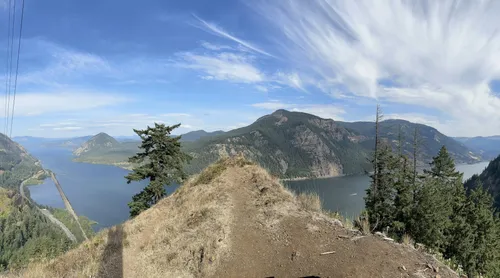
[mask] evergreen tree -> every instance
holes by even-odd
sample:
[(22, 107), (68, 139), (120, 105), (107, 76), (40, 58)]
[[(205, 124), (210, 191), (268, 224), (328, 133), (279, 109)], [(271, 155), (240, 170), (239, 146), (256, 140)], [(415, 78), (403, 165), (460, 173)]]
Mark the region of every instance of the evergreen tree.
[(410, 222), (413, 200), (412, 179), (413, 177), (410, 163), (408, 157), (404, 155), (402, 150), (404, 142), (402, 132), (401, 126), (399, 126), (398, 143), (398, 163), (396, 164), (397, 168), (398, 176), (397, 180), (394, 186), (396, 191), (394, 200), (395, 218), (393, 224), (393, 231), (395, 235), (399, 239), (410, 230)]
[(442, 202), (442, 192), (441, 183), (436, 178), (426, 177), (423, 181), (422, 185), (416, 190), (415, 202), (413, 208), (411, 221), (412, 235), (416, 241), (423, 244), (428, 247), (437, 251), (442, 251), (446, 244), (445, 232), (449, 225), (449, 218), (450, 214), (446, 208), (447, 205)]
[(450, 181), (453, 179), (458, 179), (460, 176), (460, 172), (456, 171), (454, 162), (452, 158), (449, 154), (445, 146), (443, 145), (439, 152), (437, 156), (435, 156), (430, 164), (431, 168), (430, 170), (424, 170), (424, 173), (430, 174), (431, 176), (439, 178), (446, 179)]
[(377, 160), (373, 159), (373, 166), (376, 170), (371, 176), (371, 184), (367, 191), (367, 195), (365, 198), (365, 205), (371, 229), (379, 231), (392, 227), (395, 215), (394, 201), (395, 193), (394, 183), (397, 178), (397, 170), (396, 166), (398, 162), (395, 158), (390, 148), (387, 144), (379, 145), (378, 156)]
[(411, 222), (413, 203), (413, 191), (412, 182), (413, 174), (412, 176), (411, 166), (407, 156), (401, 156), (397, 165), (399, 168), (399, 176), (395, 186), (396, 193), (394, 201), (395, 217), (393, 225), (394, 232), (399, 239), (405, 234), (410, 233), (411, 229)]
[(472, 236), (474, 231), (467, 218), (467, 209), (466, 205), (467, 199), (465, 188), (461, 182), (457, 181), (450, 196), (452, 199), (452, 212), (450, 216), (450, 222), (445, 234), (446, 240), (446, 245), (442, 255), (446, 258), (454, 258), (458, 254), (465, 254), (472, 248), (473, 240)]
[(465, 214), (467, 223), (471, 226), (470, 229), (471, 233), (468, 236), (467, 240), (463, 240), (460, 244), (462, 248), (462, 252), (458, 252), (455, 256), (458, 260), (470, 278), (479, 275), (486, 275), (493, 277), (494, 272), (498, 271), (498, 266), (500, 259), (498, 248), (500, 241), (498, 237), (498, 219), (496, 219), (494, 212), (492, 196), (479, 184), (469, 195), (465, 207)]
[(191, 159), (189, 156), (181, 151), (180, 136), (171, 137), (171, 131), (180, 126), (180, 124), (169, 126), (155, 123), (154, 127), (148, 127), (144, 130), (133, 130), (142, 140), (140, 147), (143, 151), (130, 158), (129, 162), (139, 165), (133, 169), (133, 171), (126, 176), (127, 183), (148, 179), (149, 183), (141, 192), (133, 196), (133, 200), (129, 205), (132, 218), (156, 203), (165, 196), (166, 192), (164, 186), (182, 182), (187, 176), (183, 169), (185, 164)]

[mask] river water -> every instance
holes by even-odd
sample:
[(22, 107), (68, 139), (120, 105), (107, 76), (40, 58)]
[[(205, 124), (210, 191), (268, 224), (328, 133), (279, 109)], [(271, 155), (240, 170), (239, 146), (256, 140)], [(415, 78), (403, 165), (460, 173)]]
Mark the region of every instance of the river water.
[[(364, 199), (366, 191), (370, 183), (370, 179), (368, 175), (357, 175), (353, 176), (347, 176), (331, 178), (293, 181), (284, 182), (286, 186), (296, 192), (312, 192), (317, 193), (322, 201), (324, 209), (341, 213), (345, 217), (352, 219), (358, 216), (364, 207)], [(481, 162), (474, 164), (465, 164), (457, 165), (456, 169), (463, 173), (464, 181), (475, 174), (480, 174), (487, 166), (489, 162)]]
[[(99, 223), (93, 226), (96, 231), (100, 229), (118, 224), (128, 219), (129, 215), (128, 203), (134, 194), (138, 193), (145, 186), (147, 182), (138, 182), (127, 184), (124, 178), (129, 171), (114, 166), (79, 163), (71, 161), (71, 151), (58, 148), (42, 148), (26, 146), (31, 154), (40, 159), (44, 168), (52, 170), (56, 175), (64, 191), (77, 214), (86, 216)], [(357, 216), (363, 208), (365, 191), (369, 184), (369, 177), (365, 175), (350, 176), (322, 179), (295, 181), (286, 182), (285, 185), (296, 192), (316, 192), (322, 200), (324, 208), (333, 211), (337, 211), (350, 218)], [(28, 186), (31, 196), (37, 203), (63, 209), (64, 205), (56, 188), (51, 180), (47, 179), (43, 184), (35, 186)], [(482, 171), (487, 165), (488, 161), (476, 164), (456, 166), (460, 171), (464, 172), (464, 177), (467, 178)], [(176, 186), (167, 187), (168, 195), (176, 189)]]
[[(101, 230), (100, 229), (118, 224), (128, 219), (129, 215), (129, 208), (127, 204), (131, 201), (132, 196), (136, 194), (142, 190), (147, 182), (134, 182), (128, 185), (124, 177), (128, 174), (128, 171), (114, 166), (77, 163), (72, 161), (71, 151), (58, 148), (40, 148), (38, 149), (28, 149), (32, 155), (40, 159), (44, 168), (52, 170), (56, 175), (64, 191), (71, 203), (76, 213), (80, 215), (84, 215), (99, 223), (93, 226), (95, 231)], [(40, 204), (60, 208), (64, 208), (64, 204), (54, 184), (51, 179), (46, 179), (43, 184), (35, 186), (29, 186), (31, 198)], [(170, 193), (174, 191), (176, 187), (168, 187), (166, 192)]]

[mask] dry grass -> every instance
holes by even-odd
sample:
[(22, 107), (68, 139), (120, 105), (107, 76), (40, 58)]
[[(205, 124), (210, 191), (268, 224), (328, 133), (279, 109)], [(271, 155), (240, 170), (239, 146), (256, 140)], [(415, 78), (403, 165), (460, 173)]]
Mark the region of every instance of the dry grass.
[(401, 240), (404, 245), (413, 246), (414, 244), (414, 240), (412, 238), (409, 234), (405, 234), (403, 235)]
[[(208, 168), (198, 176), (192, 178), (179, 188), (171, 195), (135, 218), (115, 227), (101, 231), (98, 235), (62, 256), (52, 261), (32, 265), (18, 276), (25, 277), (153, 277), (211, 277), (216, 275), (218, 270), (223, 269), (231, 254), (238, 253), (238, 250), (230, 250), (239, 243), (230, 235), (236, 235), (239, 227), (234, 224), (238, 214), (251, 212), (257, 225), (259, 234), (266, 231), (271, 237), (279, 236), (283, 240), (283, 231), (277, 228), (291, 219), (306, 219), (303, 226), (311, 233), (318, 234), (322, 227), (338, 227), (343, 225), (338, 219), (343, 219), (340, 215), (322, 212), (320, 197), (316, 194), (303, 194), (295, 195), (286, 189), (277, 178), (271, 176), (263, 169), (240, 157), (223, 159)], [(363, 217), (353, 222), (363, 233), (369, 234), (369, 225), (367, 219)], [(248, 210), (241, 212), (243, 202)], [(248, 227), (246, 221), (243, 225), (245, 232)], [(268, 245), (256, 251), (265, 251)], [(10, 273), (9, 277), (18, 277)]]
[(363, 213), (354, 220), (353, 223), (354, 227), (359, 230), (362, 234), (367, 235), (371, 234), (370, 225), (368, 218), (366, 214), (367, 213)]
[[(104, 230), (90, 240), (85, 242), (79, 247), (52, 261), (30, 266), (21, 276), (26, 277), (135, 277), (202, 277), (209, 276), (216, 268), (221, 259), (229, 249), (230, 224), (232, 220), (231, 208), (231, 200), (227, 193), (227, 187), (232, 186), (220, 181), (214, 181), (214, 174), (203, 172), (203, 177), (210, 177), (213, 182), (206, 186), (196, 186), (198, 180), (192, 179), (180, 187), (177, 191), (137, 217), (118, 226)], [(211, 172), (215, 169), (227, 168), (230, 164), (243, 165), (241, 162), (224, 160), (206, 170)]]
[(322, 210), (322, 205), (321, 200), (318, 194), (316, 193), (311, 192), (307, 193), (300, 193), (300, 194), (296, 196), (297, 200), (302, 208), (309, 211), (314, 211), (318, 212)]
[(222, 158), (217, 162), (209, 166), (195, 178), (194, 185), (205, 184), (209, 184), (222, 174), (228, 167), (236, 166), (241, 167), (248, 165), (254, 165), (254, 163), (244, 158), (243, 154), (240, 154), (232, 158), (226, 157)]

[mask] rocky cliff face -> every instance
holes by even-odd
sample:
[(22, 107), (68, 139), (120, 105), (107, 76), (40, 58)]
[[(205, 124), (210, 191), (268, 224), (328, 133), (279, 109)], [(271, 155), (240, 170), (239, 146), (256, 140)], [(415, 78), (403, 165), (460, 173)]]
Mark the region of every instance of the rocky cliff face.
[(257, 162), (269, 170), (275, 175), (288, 178), (305, 177), (323, 177), (336, 176), (348, 173), (361, 172), (369, 166), (362, 162), (355, 165), (351, 161), (366, 161), (366, 155), (356, 143), (357, 136), (343, 127), (337, 125), (335, 121), (303, 113), (290, 112), (283, 110), (279, 110), (272, 114), (262, 117), (250, 126), (228, 132), (222, 136), (209, 140), (202, 140), (187, 147), (188, 152), (196, 158), (188, 168), (194, 172), (215, 161), (221, 157), (232, 156), (241, 153), (250, 159)]

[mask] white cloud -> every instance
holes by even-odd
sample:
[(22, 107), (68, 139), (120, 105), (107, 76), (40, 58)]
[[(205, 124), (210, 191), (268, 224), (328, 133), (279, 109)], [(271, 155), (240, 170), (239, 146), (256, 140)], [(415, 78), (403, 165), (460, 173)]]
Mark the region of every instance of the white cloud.
[[(390, 0), (375, 2), (366, 0), (346, 1), (261, 1), (258, 9), (280, 33), (275, 34), (285, 60), (290, 61), (294, 67), (311, 74), (320, 81), (316, 86), (333, 96), (346, 98), (350, 96), (376, 98), (380, 100), (429, 107), (445, 113), (451, 118), (445, 122), (455, 122), (472, 129), (464, 131), (464, 135), (480, 134), (485, 135), (498, 134), (500, 130), (500, 100), (488, 87), (489, 82), (500, 77), (500, 35), (497, 31), (500, 26), (500, 1), (404, 1)], [(348, 90), (332, 91), (340, 86)]]
[(274, 77), (275, 81), (279, 83), (302, 91), (307, 91), (304, 87), (305, 83), (303, 79), (299, 76), (299, 74), (295, 72), (291, 73), (287, 73), (279, 72)]
[(217, 51), (222, 50), (229, 50), (233, 49), (232, 47), (225, 45), (220, 45), (214, 44), (204, 41), (201, 44), (203, 47), (209, 50)]
[(165, 113), (167, 114), (162, 114), (159, 116), (168, 118), (170, 117), (177, 118), (191, 117), (191, 114), (185, 113)]
[[(95, 108), (118, 105), (130, 101), (128, 98), (116, 95), (91, 92), (58, 92), (54, 93), (27, 93), (17, 94), (15, 106), (15, 116), (35, 116), (45, 114), (63, 112), (71, 112), (87, 110)], [(5, 106), (3, 103), (0, 107), (0, 116), (5, 115)]]
[(207, 75), (203, 78), (209, 80), (211, 79), (233, 81), (231, 82), (252, 83), (261, 82), (265, 80), (264, 74), (257, 68), (253, 65), (251, 59), (247, 56), (230, 53), (220, 53), (214, 56), (206, 55), (201, 55), (187, 52), (179, 54), (182, 60), (176, 63), (177, 66), (203, 71)]
[(76, 78), (91, 74), (103, 74), (112, 75), (114, 70), (110, 63), (103, 58), (97, 55), (66, 48), (48, 41), (37, 39), (28, 39), (26, 43), (28, 44), (28, 58), (31, 54), (36, 60), (40, 57), (51, 57), (43, 67), (25, 73), (21, 73), (18, 78), (18, 83), (25, 83), (49, 85), (56, 86), (60, 85), (60, 81), (65, 81), (72, 78)]
[(75, 126), (66, 126), (64, 127), (54, 127), (53, 130), (60, 131), (70, 131), (79, 130), (83, 129), (83, 127)]
[(259, 91), (267, 93), (269, 90), (266, 86), (260, 85), (256, 85), (255, 88)]
[(335, 105), (327, 104), (295, 104), (285, 103), (278, 101), (271, 101), (267, 102), (257, 103), (251, 105), (252, 107), (259, 108), (267, 110), (271, 110), (286, 109), (295, 112), (302, 112), (315, 115), (324, 118), (337, 120), (341, 121), (344, 119), (341, 115), (345, 114), (345, 110), (341, 107)]
[(213, 23), (208, 22), (196, 16), (194, 16), (202, 25), (203, 29), (204, 29), (213, 33), (217, 35), (228, 39), (238, 43), (243, 46), (254, 51), (267, 56), (273, 57), (272, 55), (265, 51), (257, 47), (250, 43), (236, 37), (230, 34), (224, 30), (220, 27)]

